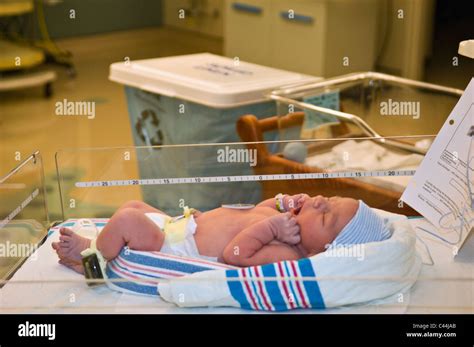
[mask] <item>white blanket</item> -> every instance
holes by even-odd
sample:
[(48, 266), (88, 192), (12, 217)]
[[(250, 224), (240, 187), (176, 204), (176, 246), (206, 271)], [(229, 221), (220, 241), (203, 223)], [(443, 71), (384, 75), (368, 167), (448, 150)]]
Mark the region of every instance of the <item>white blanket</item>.
[[(418, 154), (402, 154), (398, 152), (390, 150), (372, 141), (367, 140), (358, 142), (351, 140), (347, 140), (335, 146), (327, 153), (318, 154), (308, 157), (305, 162), (308, 166), (321, 168), (326, 170), (335, 172), (339, 171), (366, 170), (366, 168), (371, 168), (371, 170), (411, 170), (416, 169), (424, 157)], [(358, 178), (356, 179), (388, 189), (401, 192), (406, 188), (411, 176), (389, 176), (385, 177), (367, 177)]]
[(229, 306), (257, 310), (279, 311), (300, 308), (333, 308), (342, 306), (363, 304), (390, 298), (392, 302), (395, 295), (401, 304), (405, 300), (404, 295), (415, 282), (422, 265), (415, 248), (416, 240), (415, 234), (406, 217), (379, 211), (384, 217), (385, 223), (393, 232), (392, 237), (384, 241), (352, 246), (345, 249), (346, 254), (331, 254), (327, 251), (306, 259), (293, 262), (283, 262), (235, 270), (218, 270), (202, 272), (174, 279), (166, 283), (160, 283), (158, 287), (159, 293), (162, 298), (181, 307), (216, 306)]

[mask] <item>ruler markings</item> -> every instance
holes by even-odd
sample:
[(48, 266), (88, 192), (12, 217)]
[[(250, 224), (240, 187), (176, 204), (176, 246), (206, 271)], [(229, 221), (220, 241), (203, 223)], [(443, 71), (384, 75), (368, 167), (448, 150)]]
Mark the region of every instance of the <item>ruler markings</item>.
[(413, 176), (416, 170), (386, 170), (384, 171), (361, 171), (317, 173), (274, 174), (260, 175), (214, 176), (192, 177), (184, 177), (145, 179), (111, 180), (95, 181), (88, 181), (76, 182), (75, 186), (79, 188), (107, 187), (141, 185), (162, 185), (185, 184), (219, 183), (236, 182), (254, 182), (265, 181), (288, 180), (326, 179), (337, 178), (352, 178), (375, 177), (406, 176)]

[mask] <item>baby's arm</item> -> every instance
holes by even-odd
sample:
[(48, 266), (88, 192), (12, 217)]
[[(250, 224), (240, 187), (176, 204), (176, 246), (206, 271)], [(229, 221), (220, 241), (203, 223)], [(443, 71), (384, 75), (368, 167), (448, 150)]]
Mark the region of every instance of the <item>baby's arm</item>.
[[(299, 259), (299, 254), (289, 246), (296, 244), (300, 241), (299, 228), (295, 220), (289, 212), (284, 214), (276, 215), (262, 220), (246, 228), (235, 237), (225, 248), (223, 254), (223, 258), (226, 263), (239, 266), (249, 266), (258, 265), (285, 260), (294, 260)], [(287, 244), (271, 244), (275, 239)]]
[[(283, 211), (289, 211), (292, 209), (299, 209), (304, 203), (305, 199), (309, 198), (308, 194), (301, 193), (292, 196), (284, 194), (281, 199), (281, 207)], [(262, 207), (269, 207), (278, 210), (277, 205), (277, 197), (265, 200), (258, 204), (257, 206)]]
[(269, 207), (275, 209), (276, 209), (276, 200), (275, 198), (272, 198), (265, 200), (257, 204), (257, 206), (262, 207)]

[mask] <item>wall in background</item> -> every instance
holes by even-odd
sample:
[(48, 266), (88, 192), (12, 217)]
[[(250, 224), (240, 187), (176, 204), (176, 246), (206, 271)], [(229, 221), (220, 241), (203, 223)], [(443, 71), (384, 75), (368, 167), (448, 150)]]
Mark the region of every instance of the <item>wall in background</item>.
[[(131, 29), (152, 26), (160, 26), (162, 23), (162, 0), (65, 0), (55, 5), (45, 6), (45, 14), (48, 27), (51, 37), (55, 38), (86, 35), (121, 30)], [(75, 10), (75, 19), (70, 19), (70, 11)]]
[[(379, 58), (377, 67), (379, 71), (402, 76), (408, 78), (420, 80), (424, 79), (424, 67), (425, 59), (430, 55), (432, 47), (433, 27), (433, 22), (435, 10), (435, 0), (419, 0), (415, 1), (407, 0), (387, 0), (386, 14), (383, 16), (385, 23), (381, 23), (381, 30), (386, 36), (386, 41), (383, 45)], [(403, 9), (403, 18), (399, 18), (399, 11)]]
[[(224, 20), (223, 16), (224, 2), (223, 0), (163, 0), (163, 21), (165, 25), (196, 32), (207, 35), (219, 37), (223, 37), (223, 30)], [(184, 12), (184, 18), (180, 18), (180, 11)]]

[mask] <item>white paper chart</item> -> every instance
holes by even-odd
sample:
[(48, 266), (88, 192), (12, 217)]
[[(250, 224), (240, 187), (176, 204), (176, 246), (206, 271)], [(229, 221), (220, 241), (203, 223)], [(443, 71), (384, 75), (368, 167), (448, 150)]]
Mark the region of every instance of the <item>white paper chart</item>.
[(436, 227), (438, 235), (459, 249), (467, 237), (474, 225), (474, 214), (471, 204), (471, 199), (469, 188), (473, 175), (474, 151), (469, 149), (472, 145), (470, 130), (474, 123), (474, 79), (471, 80), (464, 93), (449, 116), (415, 174), (403, 194), (401, 199), (421, 214)]

